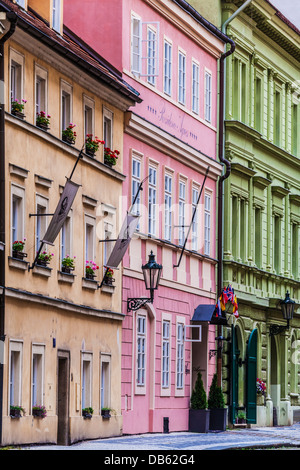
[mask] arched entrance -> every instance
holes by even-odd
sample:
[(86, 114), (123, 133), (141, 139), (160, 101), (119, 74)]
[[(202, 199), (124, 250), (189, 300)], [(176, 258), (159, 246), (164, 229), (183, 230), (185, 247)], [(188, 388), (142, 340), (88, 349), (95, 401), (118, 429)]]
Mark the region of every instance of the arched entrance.
[(280, 393), (281, 395), (280, 386), (280, 363), (278, 349), (278, 338), (274, 336), (271, 336), (270, 345), (270, 349), (271, 353), (270, 358), (271, 362), (270, 367), (270, 394), (273, 405), (273, 425), (277, 425), (278, 421), (278, 417), (280, 401)]

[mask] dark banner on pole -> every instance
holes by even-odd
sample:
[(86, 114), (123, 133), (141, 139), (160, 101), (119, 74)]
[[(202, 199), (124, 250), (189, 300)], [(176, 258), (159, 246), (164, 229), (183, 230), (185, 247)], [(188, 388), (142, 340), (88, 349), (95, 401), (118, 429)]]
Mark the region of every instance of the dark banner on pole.
[(65, 186), (57, 207), (54, 214), (42, 241), (43, 243), (53, 245), (56, 238), (59, 233), (70, 210), (78, 190), (79, 186), (75, 183), (68, 179)]
[(132, 237), (137, 227), (139, 220), (140, 216), (128, 213), (124, 221), (118, 238), (113, 249), (106, 265), (108, 267), (113, 268), (117, 268), (122, 260), (129, 245)]

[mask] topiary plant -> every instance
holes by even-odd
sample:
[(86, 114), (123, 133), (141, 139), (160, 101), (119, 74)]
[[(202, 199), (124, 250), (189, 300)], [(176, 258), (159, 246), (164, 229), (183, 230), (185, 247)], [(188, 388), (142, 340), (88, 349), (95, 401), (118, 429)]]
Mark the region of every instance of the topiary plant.
[(214, 374), (213, 380), (210, 388), (208, 402), (208, 408), (211, 409), (216, 409), (225, 408), (225, 402), (222, 390), (217, 384), (217, 374)]
[(200, 372), (198, 372), (197, 380), (196, 381), (194, 390), (192, 391), (191, 400), (191, 409), (207, 409), (207, 398), (205, 390), (203, 385), (202, 376)]

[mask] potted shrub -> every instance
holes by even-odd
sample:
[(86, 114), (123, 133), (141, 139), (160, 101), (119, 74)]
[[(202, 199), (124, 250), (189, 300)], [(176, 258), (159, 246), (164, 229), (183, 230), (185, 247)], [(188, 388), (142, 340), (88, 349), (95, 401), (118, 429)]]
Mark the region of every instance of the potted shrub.
[(94, 156), (96, 152), (99, 148), (100, 144), (104, 144), (104, 141), (99, 140), (96, 136), (94, 140), (92, 134), (88, 134), (86, 135), (85, 144), (85, 150), (88, 155), (94, 157)]
[(209, 429), (209, 411), (207, 408), (207, 398), (205, 390), (203, 385), (202, 376), (200, 372), (198, 372), (197, 378), (194, 389), (191, 396), (189, 415), (189, 430), (192, 432), (206, 433)]
[(118, 157), (120, 153), (118, 150), (112, 150), (108, 147), (105, 147), (104, 150), (104, 163), (109, 166), (111, 167), (115, 165), (116, 165)]
[(37, 113), (36, 120), (36, 126), (41, 128), (45, 130), (48, 130), (49, 128), (51, 115), (45, 115), (47, 114), (43, 111), (39, 112), (41, 113)]
[(73, 130), (76, 124), (70, 123), (68, 127), (62, 131), (62, 140), (72, 145), (73, 144), (75, 144), (76, 139), (77, 135), (75, 131)]
[(32, 407), (32, 414), (34, 417), (45, 418), (47, 416), (47, 412), (45, 406), (40, 405), (36, 405)]
[(15, 418), (19, 418), (25, 415), (25, 409), (21, 406), (10, 406), (10, 417)]
[(63, 258), (62, 263), (62, 272), (67, 273), (69, 273), (75, 269), (74, 261), (76, 257), (75, 255), (74, 258), (71, 258), (68, 254), (67, 256)]
[(238, 411), (238, 413), (236, 419), (236, 424), (246, 424), (246, 413), (242, 411)]
[(25, 243), (26, 239), (23, 240), (25, 241), (17, 241), (13, 242), (12, 249), (12, 254), (14, 258), (21, 259), (23, 260), (24, 257), (27, 257), (27, 253), (24, 252)]
[(82, 410), (82, 416), (86, 419), (91, 419), (93, 414), (93, 410), (94, 411), (92, 407), (88, 407), (83, 409)]
[(108, 419), (112, 416), (111, 415), (110, 413), (111, 409), (107, 407), (103, 407), (101, 410), (101, 415), (104, 419)]
[(18, 99), (14, 99), (16, 100), (12, 100), (11, 107), (11, 114), (12, 114), (19, 118), (24, 119), (25, 116), (23, 110), (24, 112), (24, 105), (26, 104), (27, 100), (22, 99), (22, 100), (20, 103)]
[(111, 284), (116, 281), (115, 280), (113, 277), (114, 272), (111, 268), (107, 268), (105, 274), (104, 281), (102, 282), (106, 285), (113, 285)]
[(86, 279), (91, 279), (93, 280), (95, 276), (96, 276), (95, 271), (99, 269), (99, 265), (98, 267), (93, 261), (86, 261), (85, 274)]
[(53, 253), (49, 254), (45, 251), (44, 251), (38, 255), (37, 264), (41, 266), (47, 266), (47, 265), (51, 260), (54, 255)]
[(225, 431), (227, 422), (227, 408), (225, 408), (225, 403), (223, 393), (221, 388), (217, 384), (217, 374), (215, 374), (210, 388), (208, 402), (208, 407), (210, 410), (210, 423), (209, 430), (218, 430)]

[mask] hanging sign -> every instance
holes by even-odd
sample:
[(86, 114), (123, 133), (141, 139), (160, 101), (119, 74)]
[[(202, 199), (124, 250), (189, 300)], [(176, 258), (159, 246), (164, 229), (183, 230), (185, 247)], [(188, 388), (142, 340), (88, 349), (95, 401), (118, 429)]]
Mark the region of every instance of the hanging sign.
[(131, 213), (127, 213), (126, 217), (123, 223), (121, 230), (114, 247), (106, 264), (106, 267), (117, 268), (122, 260), (129, 245), (132, 237), (137, 227), (139, 220), (140, 216)]

